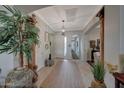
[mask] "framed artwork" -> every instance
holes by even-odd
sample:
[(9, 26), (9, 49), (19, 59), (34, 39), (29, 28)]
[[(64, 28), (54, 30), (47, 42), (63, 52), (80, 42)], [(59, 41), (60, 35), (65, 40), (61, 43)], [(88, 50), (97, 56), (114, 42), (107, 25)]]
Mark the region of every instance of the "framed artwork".
[(96, 41), (94, 40), (90, 40), (90, 48), (95, 48), (96, 46)]

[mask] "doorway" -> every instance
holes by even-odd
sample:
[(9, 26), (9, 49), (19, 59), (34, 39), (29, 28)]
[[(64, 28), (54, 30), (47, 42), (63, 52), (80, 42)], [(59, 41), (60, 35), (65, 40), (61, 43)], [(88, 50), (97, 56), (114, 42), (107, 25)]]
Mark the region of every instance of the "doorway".
[(79, 40), (79, 36), (78, 35), (74, 35), (72, 36), (71, 45), (71, 51), (72, 59), (79, 59), (80, 55), (80, 51), (79, 42), (80, 44)]

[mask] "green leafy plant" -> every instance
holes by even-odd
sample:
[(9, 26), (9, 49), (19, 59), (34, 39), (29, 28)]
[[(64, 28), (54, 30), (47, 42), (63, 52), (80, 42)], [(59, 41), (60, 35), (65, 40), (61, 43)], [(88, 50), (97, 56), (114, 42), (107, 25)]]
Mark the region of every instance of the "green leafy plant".
[(94, 76), (95, 80), (102, 81), (104, 81), (105, 72), (104, 65), (100, 62), (98, 61), (97, 63), (93, 65), (92, 69), (91, 69)]
[(39, 30), (38, 29), (35, 25), (31, 17), (27, 15), (24, 15), (23, 13), (13, 6), (14, 7), (6, 6), (2, 6), (5, 8), (2, 10), (0, 10), (0, 53), (4, 53), (5, 52), (9, 54), (14, 53), (15, 55), (19, 54), (20, 56), (20, 65), (23, 66), (24, 57), (26, 57), (27, 61), (29, 62), (31, 60), (32, 56), (32, 45), (35, 44), (35, 45), (38, 44), (39, 40), (37, 39), (39, 38), (38, 33)]

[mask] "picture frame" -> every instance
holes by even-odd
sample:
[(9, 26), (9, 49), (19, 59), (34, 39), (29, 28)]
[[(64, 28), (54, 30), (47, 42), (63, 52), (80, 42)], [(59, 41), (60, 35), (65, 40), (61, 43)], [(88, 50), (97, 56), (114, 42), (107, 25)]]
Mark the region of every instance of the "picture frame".
[(90, 48), (95, 48), (96, 46), (96, 41), (94, 40), (90, 40)]

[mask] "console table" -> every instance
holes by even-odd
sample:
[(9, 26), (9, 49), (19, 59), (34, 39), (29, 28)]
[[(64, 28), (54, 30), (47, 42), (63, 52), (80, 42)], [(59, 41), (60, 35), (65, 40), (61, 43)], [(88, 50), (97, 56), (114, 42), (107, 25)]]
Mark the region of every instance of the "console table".
[(115, 88), (120, 88), (120, 84), (124, 85), (124, 73), (113, 73), (113, 75), (115, 79)]

